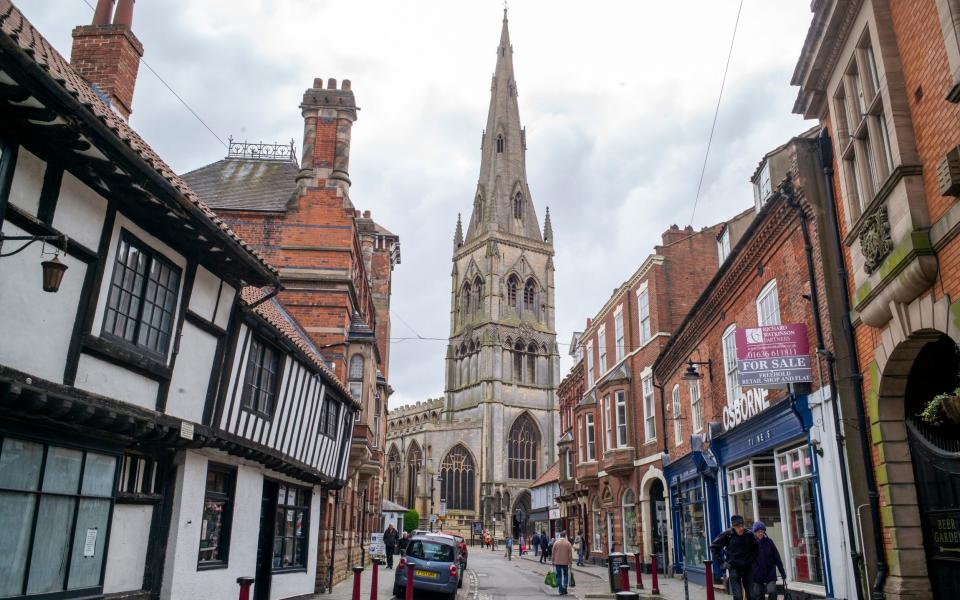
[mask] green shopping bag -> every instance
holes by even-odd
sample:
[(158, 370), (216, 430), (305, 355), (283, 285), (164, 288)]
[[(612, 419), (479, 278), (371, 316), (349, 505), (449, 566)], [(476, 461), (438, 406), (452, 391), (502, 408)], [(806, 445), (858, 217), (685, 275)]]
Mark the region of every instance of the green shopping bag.
[(553, 587), (557, 587), (557, 580), (556, 575), (554, 571), (551, 571), (547, 573), (543, 584)]

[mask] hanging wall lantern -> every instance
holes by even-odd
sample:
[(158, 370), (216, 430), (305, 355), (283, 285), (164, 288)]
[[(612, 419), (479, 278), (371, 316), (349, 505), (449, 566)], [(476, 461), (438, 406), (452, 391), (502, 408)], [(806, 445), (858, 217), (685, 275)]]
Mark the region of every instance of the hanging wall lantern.
[(43, 290), (46, 292), (56, 293), (59, 289), (64, 274), (68, 266), (60, 261), (57, 254), (53, 259), (41, 262), (42, 270)]

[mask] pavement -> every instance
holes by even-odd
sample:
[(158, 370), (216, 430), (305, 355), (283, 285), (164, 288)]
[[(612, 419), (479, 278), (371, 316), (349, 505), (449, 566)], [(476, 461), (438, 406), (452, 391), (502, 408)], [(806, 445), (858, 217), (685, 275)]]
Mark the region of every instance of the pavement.
[[(558, 595), (557, 589), (544, 585), (543, 581), (548, 571), (552, 570), (552, 565), (539, 563), (539, 558), (530, 554), (520, 557), (515, 554), (512, 561), (505, 558), (502, 550), (492, 551), (471, 547), (467, 572), (463, 587), (458, 593), (457, 600), (524, 600)], [(573, 567), (572, 571), (576, 584), (566, 598), (570, 600), (611, 599), (616, 598), (609, 590), (606, 567), (588, 565), (583, 567)], [(706, 589), (691, 582), (688, 586), (688, 597), (684, 592), (683, 580), (667, 576), (659, 576), (659, 595), (652, 595), (650, 588), (652, 582), (650, 574), (643, 574), (644, 590), (637, 590), (642, 600), (706, 600)], [(360, 600), (391, 600), (395, 571), (379, 567), (377, 592), (375, 596), (370, 595), (372, 569), (369, 565), (361, 575)], [(315, 595), (314, 600), (352, 600), (353, 579), (349, 578), (333, 588), (332, 593)], [(432, 600), (441, 596), (417, 593), (414, 600)], [(718, 590), (715, 596), (718, 600), (731, 600), (731, 596)], [(631, 586), (636, 584), (635, 572), (630, 571)]]

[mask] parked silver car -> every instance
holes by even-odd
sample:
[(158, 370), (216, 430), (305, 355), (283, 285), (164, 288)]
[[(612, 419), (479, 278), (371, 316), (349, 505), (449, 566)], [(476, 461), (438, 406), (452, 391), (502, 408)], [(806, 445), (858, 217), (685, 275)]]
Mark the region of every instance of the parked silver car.
[(417, 535), (410, 540), (405, 555), (401, 558), (395, 571), (394, 596), (401, 599), (405, 597), (405, 589), (407, 585), (407, 565), (413, 565), (414, 573), (413, 586), (414, 592), (423, 591), (445, 594), (450, 600), (455, 600), (457, 591), (462, 584), (462, 579), (464, 575), (456, 540), (450, 536), (436, 535)]

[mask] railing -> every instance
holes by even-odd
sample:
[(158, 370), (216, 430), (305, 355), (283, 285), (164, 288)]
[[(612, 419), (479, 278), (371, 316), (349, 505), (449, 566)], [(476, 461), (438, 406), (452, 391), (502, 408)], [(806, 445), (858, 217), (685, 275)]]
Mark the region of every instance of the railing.
[(250, 158), (262, 160), (270, 160), (286, 162), (296, 162), (296, 153), (293, 139), (288, 144), (268, 143), (260, 142), (234, 141), (231, 135), (228, 139), (228, 158)]

